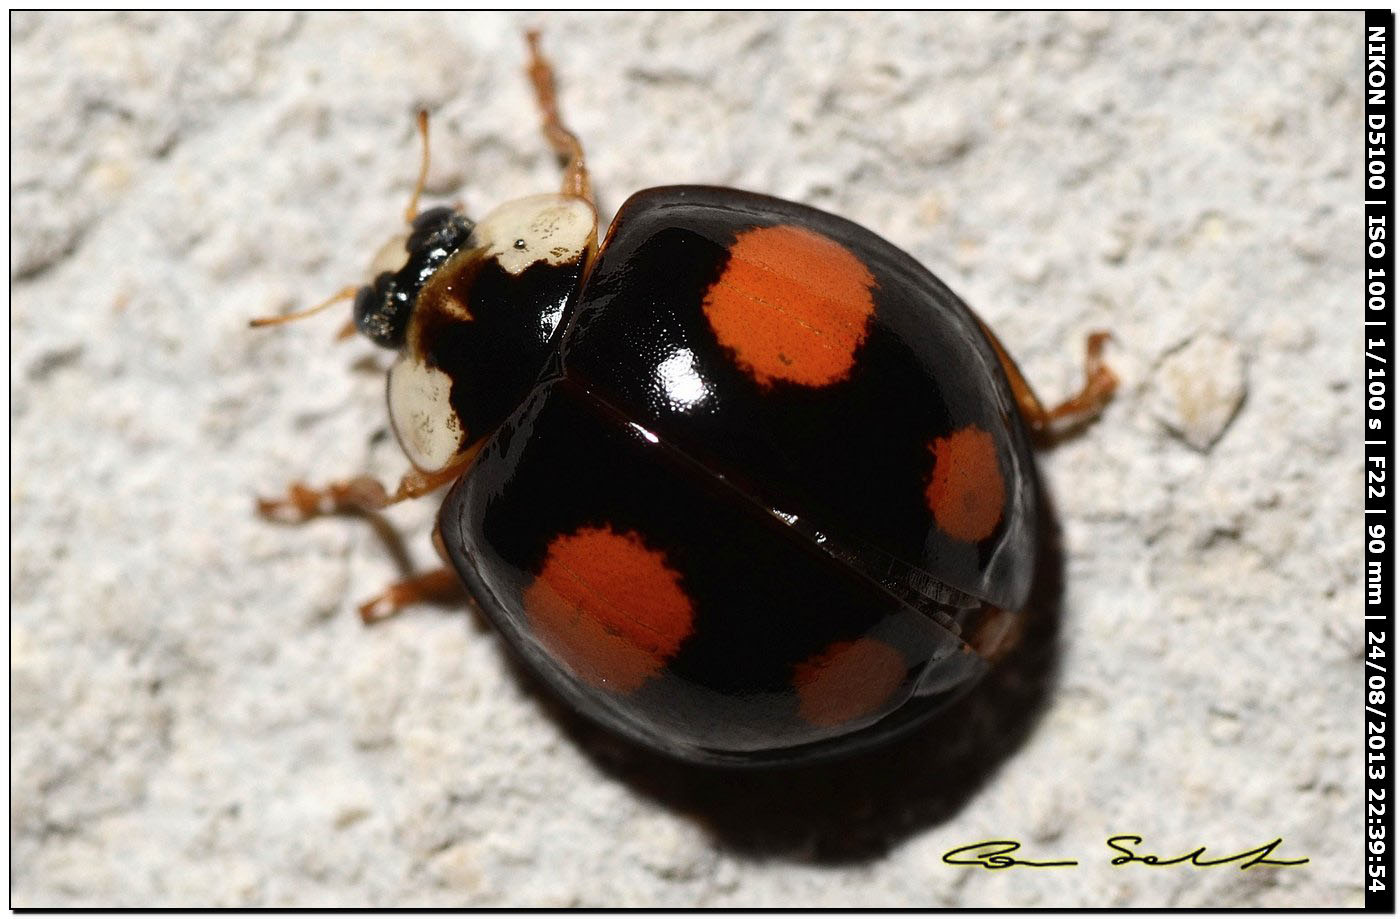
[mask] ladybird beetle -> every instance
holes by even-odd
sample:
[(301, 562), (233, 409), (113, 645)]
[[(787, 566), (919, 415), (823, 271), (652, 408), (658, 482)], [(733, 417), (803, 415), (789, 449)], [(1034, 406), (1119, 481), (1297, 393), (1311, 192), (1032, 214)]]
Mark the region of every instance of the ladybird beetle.
[(812, 207), (729, 188), (673, 185), (637, 192), (620, 208), (601, 245), (582, 147), (559, 119), (552, 73), (531, 32), (529, 70), (550, 144), (566, 169), (563, 190), (507, 203), (474, 222), (456, 208), (416, 209), (428, 164), (426, 114), (419, 114), (424, 159), (408, 214), (410, 230), (388, 269), (320, 306), (353, 297), (355, 329), (397, 355), (386, 380), (391, 425), (413, 468), (393, 494), (364, 476), (315, 489), (296, 483), (284, 499), (259, 502), (264, 515), (293, 521), (346, 510), (375, 510), (450, 483), (433, 537), (447, 567), (396, 585), (361, 609), (366, 622), (462, 585), (529, 668), (575, 709), (632, 741), (684, 760), (715, 764), (792, 763), (858, 749), (909, 729), (969, 686), (1016, 641), (1037, 557), (1037, 486), (1030, 436), (1098, 413), (1117, 382), (1100, 357), (1105, 333), (1090, 335), (1083, 392), (1045, 410), (990, 330), (947, 287), (906, 253), (865, 228)]

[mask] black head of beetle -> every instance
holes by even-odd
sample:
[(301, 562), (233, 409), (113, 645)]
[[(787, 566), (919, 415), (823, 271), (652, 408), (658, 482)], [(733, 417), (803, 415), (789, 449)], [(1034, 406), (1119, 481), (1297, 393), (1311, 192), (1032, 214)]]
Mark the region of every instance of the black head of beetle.
[(359, 289), (354, 301), (354, 320), (358, 330), (376, 344), (391, 349), (402, 347), (412, 307), (424, 284), (451, 256), (468, 243), (474, 223), (447, 206), (426, 210), (415, 218), (405, 244), (408, 258), (400, 270), (380, 272), (370, 284)]

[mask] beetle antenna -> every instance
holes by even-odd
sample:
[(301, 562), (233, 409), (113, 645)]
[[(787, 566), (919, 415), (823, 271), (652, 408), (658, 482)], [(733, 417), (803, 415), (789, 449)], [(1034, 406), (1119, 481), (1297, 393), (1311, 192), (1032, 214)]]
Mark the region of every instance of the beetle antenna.
[(328, 299), (312, 307), (296, 312), (279, 316), (257, 318), (249, 320), (249, 326), (256, 328), (283, 324), (306, 318), (320, 312), (341, 301), (354, 298), (358, 292), (359, 288), (355, 286), (349, 286), (339, 291)]
[(427, 109), (420, 109), (417, 114), (417, 126), (421, 141), (421, 153), (420, 168), (417, 180), (405, 213), (405, 221), (411, 225), (418, 214), (418, 204), (425, 186), (430, 164), (428, 125), (429, 116)]
[[(417, 114), (417, 127), (422, 143), (422, 148), (419, 172), (405, 214), (406, 223), (412, 224), (418, 214), (419, 202), (425, 187), (430, 164), (428, 124), (429, 116), (427, 109), (420, 109)], [(256, 328), (283, 324), (306, 318), (320, 312), (341, 301), (354, 298), (359, 290), (359, 286), (347, 286), (323, 302), (304, 310), (280, 316), (255, 318), (249, 321), (249, 326)], [(338, 332), (337, 340), (342, 340), (354, 334), (356, 328), (353, 321)]]

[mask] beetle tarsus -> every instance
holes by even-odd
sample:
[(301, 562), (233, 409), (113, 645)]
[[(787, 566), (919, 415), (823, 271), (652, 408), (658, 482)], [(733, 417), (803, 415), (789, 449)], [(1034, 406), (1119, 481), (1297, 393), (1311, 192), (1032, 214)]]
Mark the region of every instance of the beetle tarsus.
[(294, 482), (288, 488), (286, 496), (280, 499), (257, 499), (257, 508), (260, 515), (276, 522), (299, 523), (322, 516), (373, 513), (395, 504), (425, 496), (461, 475), (464, 463), (457, 463), (437, 472), (427, 473), (412, 470), (403, 476), (392, 494), (377, 480), (366, 475), (331, 483), (323, 488), (313, 488), (302, 482)]
[(1118, 378), (1103, 360), (1104, 345), (1112, 337), (1110, 332), (1099, 330), (1089, 334), (1086, 339), (1085, 382), (1081, 391), (1045, 412), (1043, 419), (1030, 420), (1032, 430), (1039, 435), (1053, 439), (1058, 436), (1063, 436), (1084, 425), (1100, 414), (1112, 397), (1119, 383)]
[(1103, 359), (1104, 344), (1113, 336), (1103, 329), (1092, 332), (1086, 337), (1085, 383), (1080, 392), (1049, 409), (1043, 405), (1019, 368), (990, 327), (978, 318), (978, 322), (1003, 367), (1022, 418), (1034, 437), (1043, 443), (1052, 443), (1072, 433), (1097, 417), (1111, 399), (1119, 380)]
[(397, 614), (407, 607), (425, 602), (446, 605), (459, 605), (465, 598), (465, 589), (455, 571), (446, 566), (392, 584), (381, 593), (359, 606), (359, 614), (365, 625), (371, 625)]
[(321, 489), (313, 488), (302, 482), (295, 482), (288, 486), (286, 497), (279, 499), (257, 499), (257, 508), (260, 515), (274, 521), (288, 523), (298, 523), (324, 516), (377, 511), (395, 502), (378, 481), (366, 476), (333, 483)]

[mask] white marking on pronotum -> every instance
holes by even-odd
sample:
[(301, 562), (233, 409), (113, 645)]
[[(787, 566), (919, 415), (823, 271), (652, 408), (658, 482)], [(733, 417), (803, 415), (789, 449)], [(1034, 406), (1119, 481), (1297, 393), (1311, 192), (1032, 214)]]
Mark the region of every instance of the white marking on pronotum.
[(452, 382), (449, 376), (436, 368), (430, 367), (408, 354), (403, 354), (390, 369), (388, 376), (388, 401), (391, 421), (397, 437), (409, 460), (421, 471), (432, 472), (443, 469), (456, 457), (462, 444), (464, 428), (450, 401)]
[(597, 218), (592, 205), (580, 198), (555, 194), (542, 194), (519, 199), (502, 205), (482, 219), (473, 230), (472, 245), (483, 249), (485, 257), (495, 259), (508, 274), (518, 275), (531, 265), (541, 261), (557, 266), (579, 262), (596, 242)]

